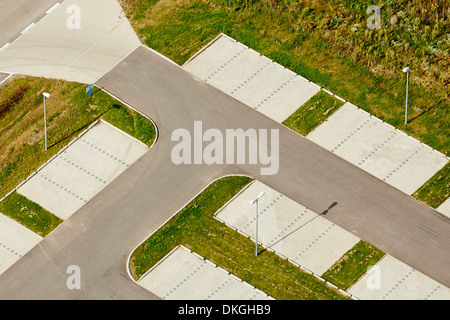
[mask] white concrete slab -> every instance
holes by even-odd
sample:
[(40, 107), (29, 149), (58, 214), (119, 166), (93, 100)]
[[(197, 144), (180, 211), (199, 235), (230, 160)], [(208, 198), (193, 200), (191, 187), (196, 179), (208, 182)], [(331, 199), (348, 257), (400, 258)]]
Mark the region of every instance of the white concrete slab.
[(23, 226), (19, 223), (0, 213), (0, 274), (4, 273), (4, 272), (22, 257), (30, 250), (42, 240), (42, 237)]
[(33, 177), (18, 189), (18, 193), (39, 204), (44, 208), (64, 220), (69, 217), (80, 208), (137, 160), (148, 150), (147, 146), (112, 126), (102, 121), (92, 128), (44, 167)]
[[(139, 41), (116, 0), (67, 0), (53, 10), (37, 24), (33, 26), (17, 40), (0, 53), (0, 70), (22, 74), (75, 81), (89, 84), (93, 82), (140, 45)], [(79, 28), (75, 22), (80, 21)]]
[(165, 300), (269, 300), (273, 299), (261, 291), (255, 288), (218, 268), (213, 264), (196, 255), (182, 245), (167, 255), (164, 259), (142, 277), (138, 282), (139, 285)]
[(411, 195), (418, 189), (448, 162), (444, 156), (435, 152), (430, 148), (402, 132), (346, 102), (344, 105), (306, 137), (307, 138), (355, 165), (404, 192)]
[(373, 269), (367, 273), (347, 291), (354, 296), (362, 300), (446, 300), (450, 299), (450, 289), (430, 278), (393, 257), (389, 255), (385, 255), (375, 266), (376, 269)]
[(258, 181), (254, 181), (251, 185), (238, 195), (234, 200), (230, 202), (216, 214), (215, 217), (254, 239), (256, 238), (256, 208), (249, 203), (253, 199), (263, 190), (266, 194), (260, 199), (258, 207), (258, 241), (262, 246), (270, 249), (320, 276), (333, 265), (341, 256), (361, 240), (349, 232), (330, 222), (323, 217), (288, 198)]
[(320, 88), (310, 83), (289, 70), (275, 63), (263, 56), (226, 36), (221, 36), (183, 66), (183, 68), (222, 91), (234, 97), (245, 104), (259, 111), (277, 122), (282, 122), (297, 110), (303, 104), (318, 92)]
[(450, 198), (449, 198), (441, 204), (436, 210), (443, 214), (449, 217), (450, 217)]

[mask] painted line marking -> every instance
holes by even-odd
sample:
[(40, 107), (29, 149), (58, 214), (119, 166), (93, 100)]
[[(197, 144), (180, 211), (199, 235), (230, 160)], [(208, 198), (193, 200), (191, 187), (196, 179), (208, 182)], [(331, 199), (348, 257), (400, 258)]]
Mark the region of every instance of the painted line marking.
[(31, 29), (35, 24), (34, 22), (32, 23), (24, 29), (21, 33), (23, 35)]

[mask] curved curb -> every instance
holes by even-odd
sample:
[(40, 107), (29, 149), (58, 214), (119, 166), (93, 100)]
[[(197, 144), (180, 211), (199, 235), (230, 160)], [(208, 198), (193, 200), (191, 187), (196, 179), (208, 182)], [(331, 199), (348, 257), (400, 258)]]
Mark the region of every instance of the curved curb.
[(120, 102), (132, 110), (136, 112), (147, 119), (151, 121), (155, 129), (156, 133), (155, 139), (154, 140), (152, 144), (149, 148), (150, 151), (152, 148), (159, 139), (159, 129), (157, 125), (153, 119), (148, 116), (124, 101), (105, 89), (97, 86), (97, 85), (94, 84), (98, 89), (104, 92), (109, 95), (113, 98)]

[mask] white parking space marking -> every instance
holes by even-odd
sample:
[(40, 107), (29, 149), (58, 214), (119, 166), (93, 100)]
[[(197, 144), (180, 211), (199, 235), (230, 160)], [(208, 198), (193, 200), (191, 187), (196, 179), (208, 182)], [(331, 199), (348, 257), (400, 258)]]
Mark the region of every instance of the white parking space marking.
[(23, 226), (19, 223), (0, 213), (0, 274), (4, 273), (4, 272), (22, 257), (30, 250), (42, 240), (42, 237)]
[(392, 256), (386, 255), (374, 266), (379, 269), (368, 272), (353, 285), (347, 292), (362, 300), (450, 300), (450, 289), (423, 274), (400, 261)]
[(273, 300), (273, 298), (269, 297), (263, 292), (255, 288), (232, 275), (184, 247), (180, 246), (175, 249), (141, 278), (138, 282), (139, 285), (165, 300), (259, 300)]
[(35, 24), (36, 23), (32, 23), (29, 25), (22, 31), (21, 32), (22, 35), (29, 31)]
[(51, 8), (46, 11), (46, 14), (49, 14), (61, 4), (59, 3), (55, 3)]
[(278, 122), (282, 122), (292, 114), (303, 104), (318, 92), (320, 88), (300, 77), (293, 72), (270, 60), (256, 52), (226, 36), (222, 35), (185, 64), (183, 68), (196, 76), (258, 111)]
[(345, 104), (307, 136), (307, 138), (378, 178), (408, 194), (412, 194), (427, 181), (449, 161), (445, 157), (432, 149), (362, 110), (355, 107), (348, 103)]
[(78, 139), (63, 152), (45, 166), (41, 170), (22, 186), (18, 189), (18, 193), (41, 205), (42, 207), (64, 220), (68, 218), (135, 162), (148, 150), (147, 146), (105, 122), (101, 121)]
[(330, 222), (323, 217), (288, 198), (258, 181), (255, 181), (217, 213), (216, 218), (226, 223), (240, 232), (254, 239), (256, 238), (256, 208), (248, 203), (262, 191), (266, 193), (259, 203), (258, 214), (258, 242), (264, 247), (270, 249), (318, 275), (322, 275), (327, 270), (344, 254), (361, 240), (349, 232)]

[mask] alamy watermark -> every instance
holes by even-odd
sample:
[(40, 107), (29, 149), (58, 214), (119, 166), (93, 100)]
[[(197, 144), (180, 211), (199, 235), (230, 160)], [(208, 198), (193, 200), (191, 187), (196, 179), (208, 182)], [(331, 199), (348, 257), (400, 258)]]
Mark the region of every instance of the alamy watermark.
[[(367, 24), (368, 29), (380, 29), (382, 28), (382, 24), (381, 9), (379, 6), (375, 5), (370, 5), (367, 9), (366, 13), (370, 15), (367, 20), (366, 26)], [(396, 15), (392, 15), (390, 19), (390, 23), (391, 25), (395, 25), (398, 21), (398, 19)]]
[(193, 136), (188, 129), (182, 128), (174, 130), (171, 136), (171, 141), (178, 142), (173, 148), (171, 154), (171, 159), (173, 163), (177, 165), (184, 164), (241, 164), (262, 165), (260, 171), (261, 175), (274, 175), (278, 173), (279, 167), (279, 129), (269, 129), (226, 129), (225, 132), (215, 128), (204, 130), (202, 121), (194, 121), (193, 130)]

